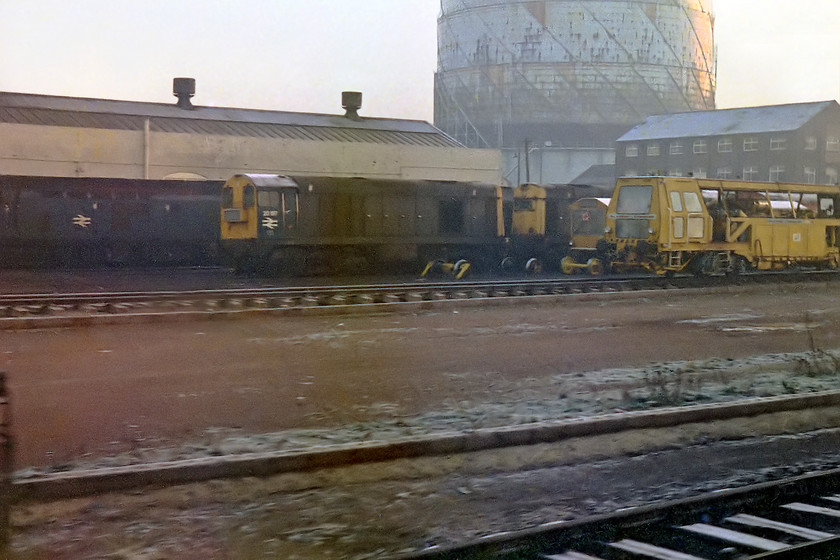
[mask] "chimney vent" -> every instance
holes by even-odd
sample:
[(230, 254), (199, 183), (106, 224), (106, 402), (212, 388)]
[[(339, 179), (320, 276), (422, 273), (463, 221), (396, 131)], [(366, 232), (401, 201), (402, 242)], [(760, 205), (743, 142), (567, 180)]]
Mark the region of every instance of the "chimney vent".
[(357, 92), (346, 91), (342, 93), (342, 107), (346, 110), (345, 117), (351, 120), (359, 121), (361, 118), (358, 113), (358, 111), (362, 105), (362, 92)]
[(191, 102), (191, 99), (194, 95), (196, 82), (194, 78), (188, 78), (180, 77), (173, 79), (173, 93), (178, 99), (177, 106), (183, 109), (191, 110), (195, 108)]

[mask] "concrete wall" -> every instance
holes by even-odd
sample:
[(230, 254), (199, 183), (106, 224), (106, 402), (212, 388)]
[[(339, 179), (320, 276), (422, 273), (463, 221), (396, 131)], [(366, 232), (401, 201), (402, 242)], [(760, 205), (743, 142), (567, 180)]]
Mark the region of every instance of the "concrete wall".
[(528, 167), (531, 173), (526, 173), (526, 163), (524, 150), (503, 150), (502, 155), (505, 181), (512, 185), (525, 183), (529, 174), (530, 182), (541, 184), (568, 183), (583, 173), (593, 165), (615, 164), (615, 151), (611, 149), (585, 148), (571, 149), (548, 147), (531, 148), (528, 160)]

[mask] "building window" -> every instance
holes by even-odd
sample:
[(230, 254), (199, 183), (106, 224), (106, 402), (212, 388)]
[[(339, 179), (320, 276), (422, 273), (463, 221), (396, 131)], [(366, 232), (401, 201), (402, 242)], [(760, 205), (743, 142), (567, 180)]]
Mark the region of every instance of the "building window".
[(692, 176), (696, 178), (704, 179), (707, 178), (707, 172), (705, 168), (695, 168), (692, 172)]
[(815, 184), (816, 182), (817, 172), (816, 168), (812, 167), (804, 167), (804, 177), (805, 183), (810, 184)]
[(638, 176), (637, 170), (633, 169), (629, 169), (627, 170), (626, 170), (623, 176), (628, 177), (634, 177)]
[(774, 182), (778, 182), (783, 180), (785, 170), (784, 166), (780, 165), (775, 165), (770, 168), (769, 177), (769, 181)]
[(630, 157), (637, 157), (638, 155), (638, 146), (635, 144), (631, 144), (626, 146), (625, 151), (625, 156), (629, 158)]
[(826, 167), (826, 184), (833, 185), (838, 184), (838, 172), (836, 168), (830, 167)]
[(746, 181), (755, 181), (759, 180), (759, 172), (757, 166), (745, 166), (743, 169), (743, 179)]
[(757, 151), (759, 146), (759, 140), (755, 137), (749, 137), (744, 139), (743, 144), (743, 151), (748, 152)]
[(706, 140), (695, 140), (693, 144), (693, 154), (703, 154), (707, 153), (707, 144)]
[(674, 169), (674, 170), (669, 171), (668, 175), (671, 177), (683, 177), (683, 175), (682, 171), (678, 169)]
[(658, 144), (649, 144), (647, 147), (647, 156), (659, 156), (660, 154), (660, 145)]
[(840, 137), (828, 137), (826, 143), (826, 151), (832, 152), (836, 152), (840, 151)]
[(810, 136), (805, 139), (805, 151), (816, 151), (818, 143), (817, 138), (813, 136)]
[(682, 142), (676, 141), (670, 143), (669, 151), (670, 155), (682, 155), (684, 152), (684, 147)]
[(732, 179), (732, 168), (727, 166), (727, 167), (718, 168), (717, 171), (717, 175), (716, 175), (718, 179)]
[(786, 139), (783, 137), (770, 137), (770, 150), (777, 151), (786, 150)]
[(718, 141), (718, 153), (728, 153), (733, 151), (733, 144), (731, 139), (722, 139)]

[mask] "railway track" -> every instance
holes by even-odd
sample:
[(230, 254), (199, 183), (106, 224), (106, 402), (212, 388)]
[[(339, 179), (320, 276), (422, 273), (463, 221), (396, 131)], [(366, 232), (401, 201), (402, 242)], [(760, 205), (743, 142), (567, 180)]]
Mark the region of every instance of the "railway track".
[(528, 531), (495, 535), (463, 546), (427, 550), (398, 557), (404, 560), (469, 560), (488, 559), (513, 560), (607, 560), (641, 558), (668, 560), (715, 560), (720, 559), (779, 560), (840, 559), (840, 469), (734, 489), (724, 489), (703, 496), (633, 509), (576, 521), (550, 524)]
[[(182, 313), (187, 311), (224, 312), (251, 310), (309, 308), (363, 305), (432, 302), (455, 300), (502, 298), (508, 299), (532, 296), (590, 294), (609, 294), (647, 290), (678, 289), (705, 289), (732, 285), (733, 280), (723, 277), (638, 277), (564, 277), (560, 278), (445, 282), (430, 281), (366, 285), (319, 286), (136, 292), (108, 292), (0, 295), (0, 319), (53, 316), (79, 316)], [(837, 275), (832, 273), (781, 273), (744, 275), (737, 278), (739, 284), (758, 284), (806, 282), (834, 280)]]

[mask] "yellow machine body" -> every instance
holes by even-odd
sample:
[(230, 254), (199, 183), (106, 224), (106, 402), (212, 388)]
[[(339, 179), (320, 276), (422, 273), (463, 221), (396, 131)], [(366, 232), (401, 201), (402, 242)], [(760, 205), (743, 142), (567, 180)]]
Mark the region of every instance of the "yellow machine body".
[(654, 177), (619, 178), (608, 209), (604, 237), (612, 268), (642, 268), (661, 273), (690, 269), (695, 272), (728, 272), (749, 267), (761, 270), (779, 269), (797, 265), (822, 266), (836, 268), (840, 262), (838, 242), (840, 187), (783, 183), (765, 183), (688, 178)]

